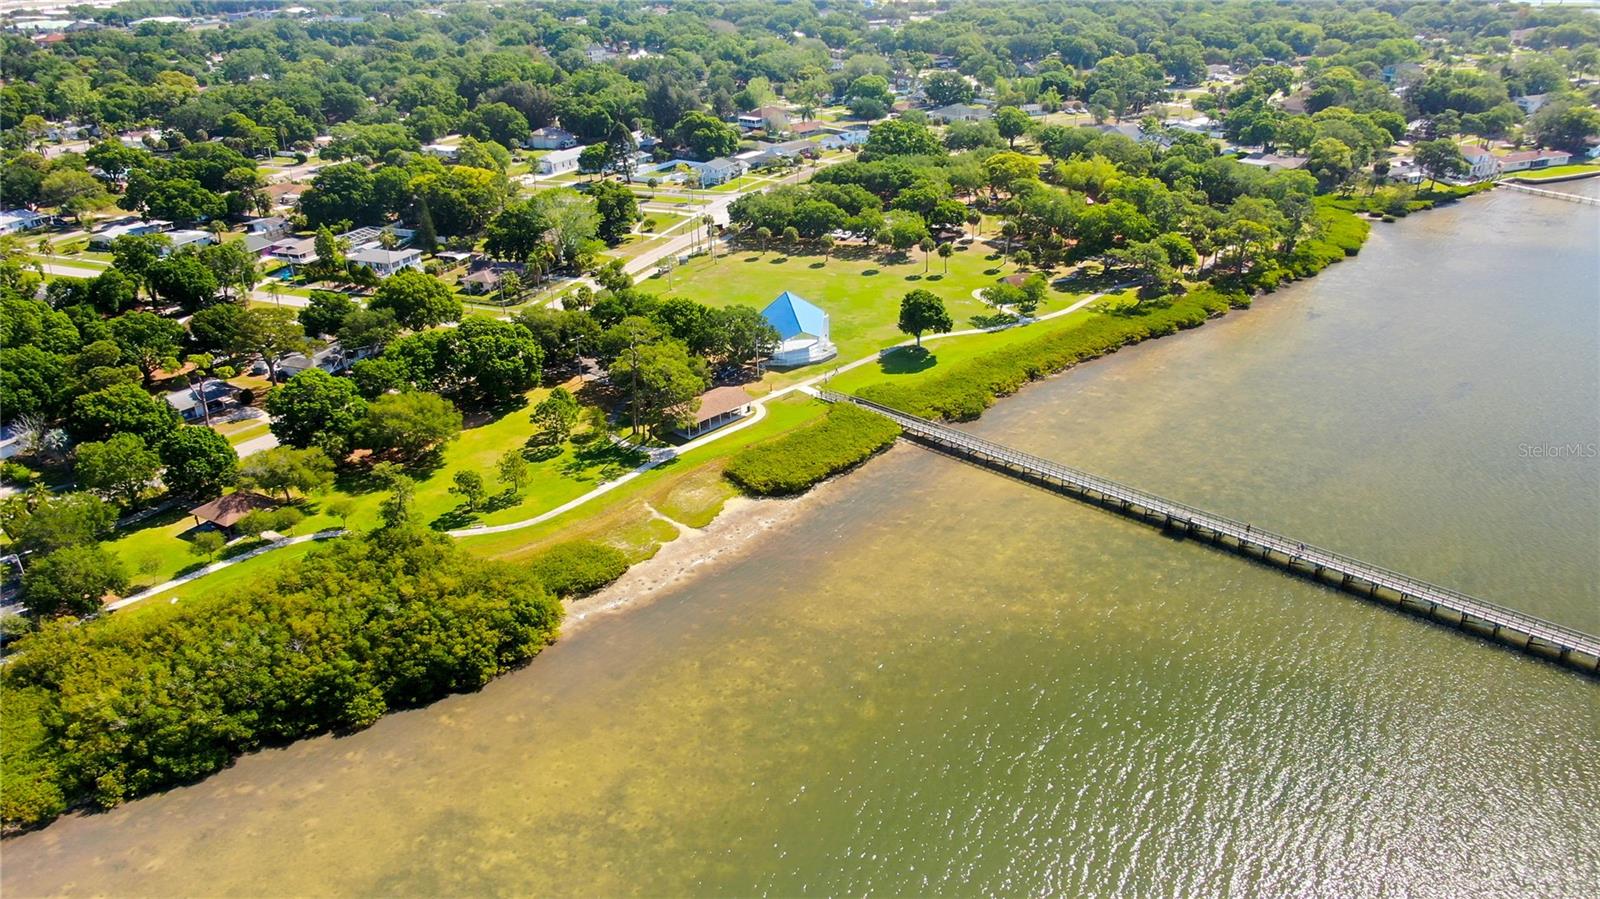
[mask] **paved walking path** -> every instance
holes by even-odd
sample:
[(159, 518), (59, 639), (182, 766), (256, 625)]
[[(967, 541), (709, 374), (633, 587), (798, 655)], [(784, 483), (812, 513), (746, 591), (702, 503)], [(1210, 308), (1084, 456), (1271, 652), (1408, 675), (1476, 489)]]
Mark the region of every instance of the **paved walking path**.
[[(557, 507), (527, 519), (496, 525), (480, 525), (445, 532), (449, 537), (460, 538), (491, 535), (532, 527), (560, 516), (611, 492), (651, 470), (686, 453), (755, 425), (766, 417), (766, 403), (795, 392), (816, 396), (816, 386), (834, 376), (880, 360), (884, 354), (914, 344), (908, 339), (884, 349), (800, 382), (777, 390), (753, 401), (754, 413), (739, 421), (678, 446), (652, 450), (647, 461), (629, 472)], [(234, 558), (217, 562), (183, 576), (152, 587), (109, 604), (105, 609), (114, 611), (172, 589), (199, 578), (279, 548), (332, 538), (344, 533), (344, 529), (330, 529), (313, 534), (288, 538), (270, 543)], [(1118, 285), (1110, 290), (1089, 295), (1063, 308), (1027, 321), (1041, 321), (1066, 315), (1084, 308), (1127, 285)], [(964, 329), (925, 337), (924, 342), (985, 334), (1020, 326), (1026, 321), (985, 328)], [(264, 438), (239, 444), (240, 456), (247, 455), (246, 447)]]

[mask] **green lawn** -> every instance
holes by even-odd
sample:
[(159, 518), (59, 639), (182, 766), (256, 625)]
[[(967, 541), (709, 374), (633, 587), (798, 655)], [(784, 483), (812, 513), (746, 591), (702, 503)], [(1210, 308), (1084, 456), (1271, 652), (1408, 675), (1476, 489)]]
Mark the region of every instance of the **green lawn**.
[(928, 341), (925, 354), (919, 354), (911, 348), (900, 348), (886, 355), (876, 364), (866, 365), (830, 379), (826, 385), (830, 389), (850, 393), (868, 385), (886, 381), (901, 381), (912, 383), (939, 373), (949, 367), (992, 351), (1061, 331), (1073, 329), (1102, 314), (1100, 309), (1134, 302), (1134, 291), (1126, 290), (1106, 297), (1093, 305), (1064, 316), (981, 335), (974, 335)]
[[(915, 249), (903, 260), (887, 261), (858, 247), (842, 247), (828, 260), (813, 252), (789, 257), (775, 247), (763, 254), (756, 250), (742, 250), (713, 259), (704, 255), (673, 271), (670, 286), (664, 277), (654, 275), (648, 286), (663, 293), (687, 297), (714, 306), (745, 304), (761, 309), (787, 289), (818, 305), (829, 314), (833, 341), (839, 347), (839, 362), (852, 361), (906, 338), (897, 328), (900, 299), (912, 289), (926, 288), (942, 298), (958, 329), (977, 326), (993, 309), (973, 296), (973, 292), (1017, 271), (1014, 265), (989, 258), (989, 250), (980, 244), (958, 245), (949, 262), (949, 275), (943, 274), (943, 260), (934, 254), (926, 277), (921, 252)], [(1071, 294), (1053, 290), (1041, 313), (1059, 307)], [(829, 363), (798, 371), (800, 377), (811, 376)]]
[(764, 420), (687, 453), (570, 512), (529, 528), (461, 540), (463, 546), (474, 553), (497, 558), (526, 558), (554, 542), (576, 539), (593, 539), (614, 544), (636, 561), (651, 556), (659, 545), (676, 537), (675, 528), (652, 515), (651, 509), (694, 528), (709, 523), (733, 491), (721, 477), (722, 465), (736, 452), (756, 442), (770, 439), (822, 417), (827, 406), (802, 395), (790, 395), (767, 404)]
[(1592, 164), (1572, 164), (1541, 169), (1510, 173), (1506, 177), (1515, 180), (1537, 181), (1583, 174), (1595, 175), (1600, 173), (1600, 165)]
[[(417, 480), (415, 511), (420, 521), (437, 529), (453, 529), (478, 524), (499, 524), (531, 517), (568, 501), (635, 467), (641, 461), (637, 454), (614, 446), (602, 436), (570, 442), (554, 452), (530, 450), (530, 481), (519, 496), (505, 493), (496, 478), (496, 462), (510, 449), (527, 447), (534, 428), (528, 419), (531, 406), (549, 392), (542, 389), (529, 393), (529, 405), (463, 431), (459, 438), (447, 445), (434, 463), (410, 471)], [(182, 509), (158, 516), (106, 545), (127, 564), (135, 590), (165, 581), (199, 564), (183, 538), (195, 523)], [(346, 474), (328, 497), (312, 497), (303, 507), (309, 516), (287, 533), (298, 535), (344, 525), (365, 529), (378, 524), (378, 505), (385, 494), (369, 476)], [(450, 492), (456, 472), (473, 470), (482, 477), (492, 499), (477, 513), (468, 512), (459, 496)], [(329, 498), (345, 496), (355, 501), (349, 517), (343, 521), (326, 512)], [(262, 434), (264, 430), (244, 433), (244, 439)]]

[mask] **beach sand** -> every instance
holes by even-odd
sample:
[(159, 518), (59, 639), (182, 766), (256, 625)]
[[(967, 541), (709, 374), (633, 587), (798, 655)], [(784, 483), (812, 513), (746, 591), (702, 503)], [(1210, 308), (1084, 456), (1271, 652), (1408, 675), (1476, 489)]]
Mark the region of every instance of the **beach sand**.
[(599, 620), (649, 604), (663, 595), (742, 558), (767, 539), (829, 499), (835, 490), (843, 490), (844, 473), (817, 485), (800, 496), (785, 498), (752, 498), (740, 495), (730, 498), (715, 519), (704, 528), (695, 529), (672, 520), (680, 535), (662, 546), (652, 558), (633, 565), (614, 583), (592, 594), (569, 602), (562, 628), (562, 640), (571, 638)]

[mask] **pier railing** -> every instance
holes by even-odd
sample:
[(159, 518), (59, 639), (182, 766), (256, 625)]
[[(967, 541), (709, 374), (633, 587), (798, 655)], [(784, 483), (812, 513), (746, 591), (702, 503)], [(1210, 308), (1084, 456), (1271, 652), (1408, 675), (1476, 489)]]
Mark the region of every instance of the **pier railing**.
[(1600, 638), (1374, 564), (1160, 496), (972, 435), (966, 432), (860, 398), (823, 389), (816, 394), (827, 402), (846, 402), (877, 412), (899, 423), (906, 436), (944, 452), (1002, 468), (1015, 476), (1066, 491), (1148, 521), (1204, 536), (1242, 552), (1252, 549), (1259, 557), (1281, 567), (1323, 578), (1328, 571), (1340, 576), (1340, 587), (1377, 598), (1381, 590), (1396, 595), (1398, 605), (1423, 604), (1427, 615), (1437, 618), (1441, 610), (1456, 616), (1452, 623), (1463, 628), (1472, 626), (1508, 643), (1510, 635), (1522, 638), (1518, 647), (1555, 656), (1563, 663), (1593, 673), (1600, 669)]
[(1533, 187), (1525, 184), (1508, 181), (1500, 181), (1499, 186), (1509, 188), (1521, 192), (1548, 198), (1558, 199), (1582, 204), (1600, 206), (1600, 198), (1565, 192), (1555, 191)]

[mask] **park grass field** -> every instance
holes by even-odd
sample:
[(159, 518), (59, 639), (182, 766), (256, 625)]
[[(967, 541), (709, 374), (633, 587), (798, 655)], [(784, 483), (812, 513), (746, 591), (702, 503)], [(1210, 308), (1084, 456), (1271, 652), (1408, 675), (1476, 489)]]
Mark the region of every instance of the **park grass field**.
[[(649, 289), (715, 306), (742, 304), (761, 309), (787, 289), (816, 304), (829, 314), (833, 342), (839, 347), (838, 362), (849, 362), (907, 338), (897, 327), (900, 300), (909, 291), (920, 288), (932, 291), (942, 299), (958, 330), (982, 325), (995, 311), (972, 293), (1018, 271), (1014, 265), (1001, 262), (983, 243), (957, 244), (946, 275), (943, 260), (934, 254), (925, 273), (921, 250), (913, 250), (904, 256), (887, 258), (858, 247), (839, 248), (827, 260), (815, 250), (788, 256), (776, 245), (764, 252), (747, 246), (714, 259), (703, 255), (676, 269), (669, 278), (655, 275), (647, 283)], [(1071, 296), (1054, 289), (1040, 312), (1057, 308)], [(828, 363), (795, 372), (803, 378), (819, 372)]]
[[(612, 443), (604, 435), (582, 433), (557, 450), (528, 447), (534, 430), (529, 418), (531, 407), (550, 392), (542, 389), (529, 392), (527, 405), (465, 430), (432, 460), (407, 472), (417, 480), (414, 510), (419, 521), (442, 531), (478, 524), (498, 524), (532, 517), (566, 502), (639, 464), (640, 454)], [(128, 567), (135, 590), (166, 581), (201, 563), (189, 553), (186, 536), (195, 523), (184, 508), (161, 514), (140, 527), (125, 532), (106, 544)], [(372, 528), (379, 522), (378, 507), (386, 491), (368, 475), (356, 473), (342, 475), (328, 495), (310, 497), (303, 507), (307, 518), (286, 533), (299, 536), (334, 527)], [(498, 461), (507, 450), (530, 448), (529, 481), (519, 496), (504, 492), (495, 475)], [(474, 471), (483, 478), (490, 498), (478, 512), (468, 512), (461, 497), (449, 491), (457, 472)], [(348, 515), (342, 519), (327, 511), (335, 498), (352, 501)]]
[(925, 352), (918, 353), (913, 347), (902, 347), (884, 355), (877, 363), (862, 366), (829, 379), (827, 388), (851, 394), (865, 386), (886, 381), (912, 383), (937, 375), (957, 364), (996, 350), (1033, 340), (1042, 336), (1079, 327), (1091, 319), (1105, 314), (1104, 310), (1135, 302), (1135, 293), (1132, 289), (1110, 294), (1091, 305), (1063, 316), (979, 335), (968, 335), (955, 338), (937, 338), (925, 342)]
[(1508, 180), (1536, 182), (1554, 179), (1570, 178), (1574, 176), (1585, 175), (1600, 175), (1600, 164), (1570, 164), (1542, 169), (1513, 172), (1506, 176)]

